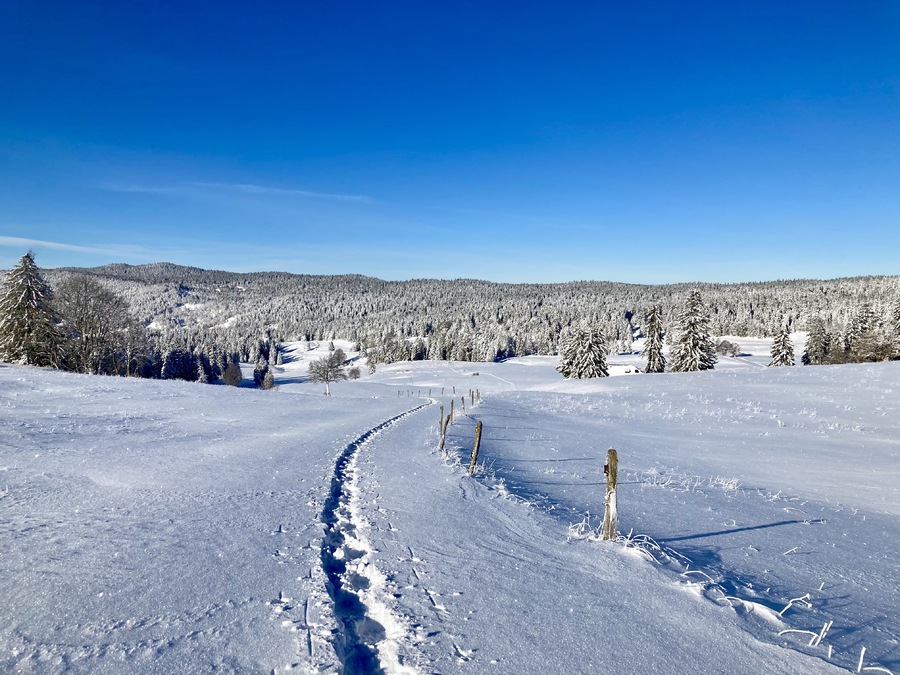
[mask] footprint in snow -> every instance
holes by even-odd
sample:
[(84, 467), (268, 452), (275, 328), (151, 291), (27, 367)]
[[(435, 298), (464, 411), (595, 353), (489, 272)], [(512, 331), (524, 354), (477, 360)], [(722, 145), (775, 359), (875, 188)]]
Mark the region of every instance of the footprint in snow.
[(452, 643), (457, 656), (458, 662), (463, 663), (470, 661), (474, 656), (478, 649), (465, 649), (461, 647), (454, 641)]

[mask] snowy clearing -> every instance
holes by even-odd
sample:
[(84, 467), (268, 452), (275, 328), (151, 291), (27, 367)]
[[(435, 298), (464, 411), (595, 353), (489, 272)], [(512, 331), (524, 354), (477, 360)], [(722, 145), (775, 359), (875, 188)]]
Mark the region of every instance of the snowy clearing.
[[(0, 669), (18, 672), (479, 672), (514, 673), (579, 672), (829, 672), (864, 667), (900, 671), (899, 572), (900, 464), (898, 454), (900, 363), (765, 369), (768, 345), (739, 342), (747, 356), (721, 359), (714, 372), (641, 376), (638, 355), (610, 355), (610, 379), (563, 382), (550, 357), (528, 357), (503, 363), (407, 362), (381, 366), (359, 380), (334, 383), (331, 398), (305, 377), (309, 361), (326, 353), (326, 345), (292, 345), (276, 372), (277, 389), (269, 392), (180, 382), (91, 377), (0, 364)], [(619, 542), (595, 542), (605, 490), (602, 466), (607, 447), (619, 449)], [(449, 430), (445, 454), (438, 453), (438, 409), (453, 400), (458, 417)], [(476, 419), (485, 424), (476, 477), (465, 473)], [(354, 358), (349, 343), (334, 342)]]

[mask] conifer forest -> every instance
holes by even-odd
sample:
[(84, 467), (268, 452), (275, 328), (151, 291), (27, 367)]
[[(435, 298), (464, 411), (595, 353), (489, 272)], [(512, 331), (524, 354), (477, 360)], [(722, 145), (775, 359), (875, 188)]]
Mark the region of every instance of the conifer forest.
[[(226, 379), (228, 366), (239, 361), (257, 363), (257, 381), (265, 380), (265, 365), (279, 362), (279, 342), (348, 339), (367, 355), (370, 365), (406, 360), (496, 361), (515, 356), (558, 354), (587, 329), (603, 338), (610, 353), (631, 352), (633, 339), (650, 336), (652, 345), (663, 339), (675, 349), (671, 370), (686, 370), (679, 341), (693, 339), (703, 346), (696, 369), (714, 368), (713, 350), (734, 355), (739, 346), (719, 337), (769, 337), (804, 331), (808, 336), (801, 362), (809, 364), (898, 359), (900, 326), (900, 276), (871, 276), (825, 280), (786, 280), (733, 284), (640, 285), (600, 281), (547, 284), (506, 284), (468, 279), (388, 281), (358, 275), (318, 276), (275, 272), (239, 273), (207, 270), (164, 263), (135, 266), (116, 264), (93, 268), (37, 269), (32, 255), (29, 259), (40, 282), (37, 302), (47, 306), (44, 341), (48, 345), (49, 325), (54, 322), (59, 343), (31, 360), (11, 351), (9, 359), (87, 372), (208, 381)], [(9, 333), (17, 284), (24, 275), (20, 265), (6, 275), (0, 329)], [(699, 327), (700, 336), (689, 336), (680, 321)], [(661, 372), (656, 362), (647, 372)]]

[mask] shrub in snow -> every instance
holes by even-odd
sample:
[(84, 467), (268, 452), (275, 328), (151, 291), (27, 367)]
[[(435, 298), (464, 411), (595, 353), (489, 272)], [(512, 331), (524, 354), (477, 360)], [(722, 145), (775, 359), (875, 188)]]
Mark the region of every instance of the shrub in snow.
[(736, 343), (723, 339), (716, 344), (716, 353), (723, 356), (728, 356), (735, 357), (740, 351), (740, 346)]
[(222, 375), (222, 379), (227, 385), (234, 386), (239, 386), (242, 381), (242, 375), (240, 367), (237, 362), (231, 361), (225, 368)]

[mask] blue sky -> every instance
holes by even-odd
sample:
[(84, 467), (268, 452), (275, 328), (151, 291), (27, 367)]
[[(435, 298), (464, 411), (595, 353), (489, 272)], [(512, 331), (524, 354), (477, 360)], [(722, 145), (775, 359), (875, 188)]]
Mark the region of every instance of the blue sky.
[(650, 283), (900, 274), (900, 2), (834, 2), (331, 2), (85, 3), (5, 0), (0, 6), (0, 265), (7, 269), (30, 247), (43, 267), (166, 261), (214, 269), (366, 274), (388, 279), (469, 277), (513, 282), (592, 279)]

